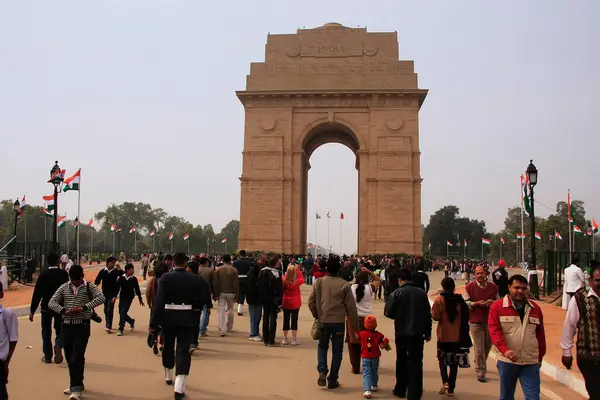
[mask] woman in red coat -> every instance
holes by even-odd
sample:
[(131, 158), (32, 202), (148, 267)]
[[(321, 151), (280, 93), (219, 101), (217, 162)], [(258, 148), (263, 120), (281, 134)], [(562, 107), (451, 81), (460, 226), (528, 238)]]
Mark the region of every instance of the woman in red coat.
[(291, 327), (293, 341), (292, 339), (291, 346), (296, 346), (300, 344), (297, 338), (299, 310), (302, 304), (302, 300), (301, 296), (300, 287), (304, 282), (303, 274), (300, 272), (295, 264), (288, 265), (287, 273), (282, 277), (284, 290), (282, 299), (283, 319), (283, 330), (284, 338), (281, 345), (287, 345), (291, 343), (288, 340), (288, 334)]

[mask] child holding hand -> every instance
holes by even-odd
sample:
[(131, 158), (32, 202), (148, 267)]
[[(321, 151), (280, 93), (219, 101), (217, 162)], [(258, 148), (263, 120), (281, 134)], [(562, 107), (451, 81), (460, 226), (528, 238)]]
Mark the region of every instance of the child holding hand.
[(381, 356), (381, 349), (388, 351), (391, 349), (388, 339), (381, 333), (376, 330), (377, 326), (377, 321), (376, 317), (372, 315), (368, 315), (364, 321), (365, 330), (358, 332), (360, 338), (363, 375), (364, 392), (363, 397), (367, 399), (372, 399), (372, 392), (377, 392), (378, 379), (379, 359)]

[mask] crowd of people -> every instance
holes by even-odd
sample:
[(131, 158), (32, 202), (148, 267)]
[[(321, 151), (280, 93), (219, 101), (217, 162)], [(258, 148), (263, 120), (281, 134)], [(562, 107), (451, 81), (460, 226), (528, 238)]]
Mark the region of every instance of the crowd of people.
[[(310, 333), (317, 342), (317, 385), (333, 390), (338, 387), (345, 338), (352, 374), (363, 374), (363, 398), (372, 398), (379, 389), (379, 360), (383, 350), (396, 349), (396, 383), (391, 393), (400, 398), (420, 399), (423, 392), (423, 364), (424, 344), (432, 339), (433, 321), (437, 321), (437, 353), (441, 382), (440, 394), (454, 398), (459, 368), (468, 368), (473, 360), (478, 382), (486, 383), (488, 354), (494, 353), (500, 377), (500, 399), (513, 400), (517, 381), (521, 384), (526, 400), (540, 399), (540, 367), (546, 348), (542, 309), (528, 297), (528, 280), (518, 273), (509, 277), (502, 260), (495, 271), (490, 272), (487, 265), (470, 261), (440, 265), (418, 257), (351, 257), (298, 255), (288, 256), (262, 254), (249, 258), (243, 250), (233, 259), (228, 254), (217, 258), (200, 255), (189, 258), (185, 253), (143, 255), (140, 273), (143, 279), (149, 278), (144, 301), (132, 262), (121, 266), (114, 257), (109, 257), (93, 283), (85, 281), (83, 267), (69, 264), (68, 273), (57, 254), (48, 254), (49, 268), (38, 277), (32, 298), (29, 318), (32, 322), (37, 309), (41, 309), (42, 363), (60, 363), (67, 359), (70, 382), (64, 392), (72, 400), (80, 400), (84, 391), (85, 354), (92, 322), (102, 323), (107, 334), (113, 333), (114, 309), (118, 303), (117, 335), (124, 335), (126, 325), (133, 329), (136, 321), (129, 316), (129, 309), (136, 298), (141, 306), (148, 306), (150, 314), (148, 345), (156, 355), (161, 354), (165, 382), (173, 387), (175, 399), (183, 399), (192, 356), (201, 337), (206, 336), (212, 310), (216, 307), (219, 336), (227, 336), (233, 329), (235, 315), (243, 315), (246, 303), (249, 316), (249, 340), (262, 343), (268, 347), (300, 345), (298, 330), (302, 284), (311, 286), (307, 302), (314, 321)], [(561, 344), (564, 366), (572, 368), (571, 348), (576, 347), (578, 363), (591, 397), (600, 396), (593, 376), (597, 375), (600, 352), (598, 337), (599, 325), (600, 264), (593, 262), (590, 274), (590, 289), (586, 292), (576, 260), (567, 270), (565, 286), (568, 291), (568, 311)], [(0, 308), (5, 330), (0, 329), (0, 369), (7, 381), (8, 367), (17, 342), (17, 322), (11, 310)], [(392, 340), (377, 330), (378, 322), (373, 310), (374, 301), (384, 297), (384, 316), (395, 321)], [(431, 306), (428, 295), (430, 284), (428, 271), (440, 269), (448, 272), (441, 282), (441, 292)], [(457, 293), (455, 273), (464, 273), (465, 293)], [(276, 340), (279, 315), (283, 323), (281, 341)], [(0, 389), (0, 400), (8, 396), (5, 383)], [(104, 309), (103, 319), (93, 310), (102, 305)]]

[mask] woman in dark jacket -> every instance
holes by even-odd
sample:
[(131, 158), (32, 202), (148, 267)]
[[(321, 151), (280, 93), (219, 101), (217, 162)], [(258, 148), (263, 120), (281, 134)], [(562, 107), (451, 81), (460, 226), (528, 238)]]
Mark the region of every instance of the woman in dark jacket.
[(432, 309), (432, 319), (438, 321), (437, 332), (438, 360), (443, 385), (439, 392), (441, 394), (447, 394), (448, 397), (454, 397), (454, 393), (459, 366), (464, 367), (468, 367), (468, 360), (467, 355), (472, 344), (469, 334), (469, 310), (466, 303), (460, 294), (454, 293), (455, 287), (455, 281), (448, 277), (443, 279), (441, 283), (443, 291), (440, 295), (434, 302)]

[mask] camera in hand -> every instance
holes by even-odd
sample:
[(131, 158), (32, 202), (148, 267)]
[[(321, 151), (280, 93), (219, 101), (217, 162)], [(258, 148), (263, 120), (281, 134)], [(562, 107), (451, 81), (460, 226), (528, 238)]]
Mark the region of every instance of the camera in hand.
[(97, 323), (101, 323), (103, 321), (101, 317), (94, 311), (92, 311), (91, 317), (90, 317), (92, 321), (96, 322)]

